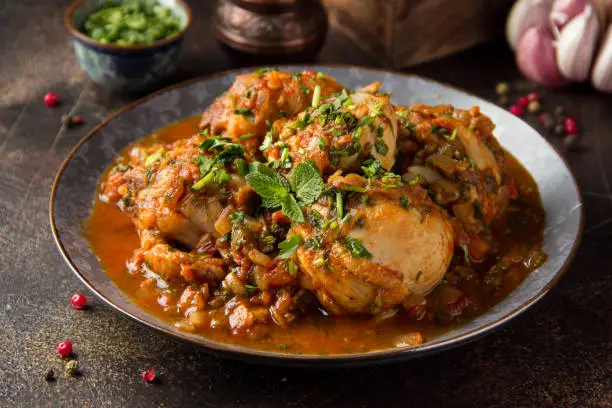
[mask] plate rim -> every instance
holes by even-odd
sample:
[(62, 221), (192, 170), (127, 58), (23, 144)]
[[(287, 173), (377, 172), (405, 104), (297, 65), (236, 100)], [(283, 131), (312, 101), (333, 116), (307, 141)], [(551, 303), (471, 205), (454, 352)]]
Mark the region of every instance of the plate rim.
[[(225, 343), (201, 336), (195, 338), (189, 337), (183, 331), (173, 331), (154, 322), (147, 321), (115, 304), (96, 288), (79, 270), (73, 262), (63, 245), (55, 220), (55, 198), (64, 171), (79, 149), (105, 126), (122, 114), (162, 94), (200, 82), (231, 75), (263, 67), (273, 67), (277, 65), (270, 65), (241, 67), (200, 76), (176, 83), (139, 98), (107, 116), (84, 136), (70, 151), (60, 164), (52, 184), (49, 199), (49, 221), (54, 241), (64, 261), (81, 282), (98, 297), (114, 309), (142, 324), (178, 339), (203, 347), (208, 351), (239, 359), (249, 359), (256, 362), (290, 365), (362, 365), (374, 362), (397, 361), (424, 356), (463, 345), (477, 339), (507, 323), (530, 308), (549, 292), (565, 274), (574, 259), (583, 237), (584, 227), (584, 201), (574, 173), (566, 159), (552, 143), (526, 122), (555, 153), (569, 173), (572, 185), (577, 193), (579, 216), (577, 234), (567, 258), (557, 271), (550, 282), (539, 291), (503, 316), (481, 327), (442, 341), (427, 343), (413, 348), (391, 348), (360, 353), (324, 355), (304, 354), (288, 354)], [(312, 67), (366, 70), (419, 79), (455, 90), (490, 103), (485, 99), (466, 90), (447, 83), (416, 74), (400, 72), (383, 68), (345, 64), (314, 64), (298, 64), (278, 65), (284, 67)], [(162, 320), (144, 311), (146, 315), (161, 321)], [(132, 301), (126, 296), (127, 301)]]

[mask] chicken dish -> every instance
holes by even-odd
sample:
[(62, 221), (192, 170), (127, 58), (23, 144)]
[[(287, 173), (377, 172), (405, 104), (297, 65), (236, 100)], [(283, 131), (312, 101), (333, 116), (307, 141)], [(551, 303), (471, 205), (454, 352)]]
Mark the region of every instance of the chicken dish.
[(388, 94), (379, 92), (380, 82), (352, 91), (325, 74), (308, 71), (293, 73), (262, 69), (241, 76), (198, 117), (175, 123), (125, 148), (102, 176), (92, 214), (85, 229), (90, 245), (115, 283), (141, 307), (184, 331), (195, 332), (216, 340), (287, 353), (353, 353), (393, 347), (414, 347), (493, 306), (547, 259), (541, 249), (544, 214), (535, 182), (516, 160), (500, 146), (493, 134), (494, 123), (476, 107), (465, 110), (448, 105), (394, 106)]

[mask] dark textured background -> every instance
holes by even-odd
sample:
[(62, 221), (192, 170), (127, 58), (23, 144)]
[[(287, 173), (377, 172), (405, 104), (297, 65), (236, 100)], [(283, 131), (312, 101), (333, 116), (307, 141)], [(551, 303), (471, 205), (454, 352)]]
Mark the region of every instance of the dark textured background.
[[(0, 406), (141, 407), (207, 406), (234, 407), (363, 407), (374, 406), (464, 407), (612, 407), (612, 196), (611, 192), (612, 166), (607, 158), (612, 157), (612, 97), (597, 94), (587, 87), (574, 87), (545, 94), (547, 105), (562, 104), (581, 122), (585, 150), (567, 155), (584, 195), (586, 211), (585, 235), (573, 265), (558, 285), (536, 306), (500, 330), (469, 345), (420, 360), (393, 365), (351, 369), (316, 371), (259, 366), (211, 357), (201, 348), (175, 340), (131, 321), (90, 296), (91, 309), (84, 312), (71, 309), (68, 298), (76, 291), (88, 294), (59, 257), (48, 226), (48, 194), (54, 174), (63, 157), (100, 120), (133, 98), (113, 96), (89, 82), (77, 65), (61, 18), (68, 1), (0, 0)], [(519, 78), (505, 43), (498, 41), (462, 54), (408, 70), (467, 89), (483, 97), (494, 99), (494, 86), (500, 79), (513, 81)], [(179, 72), (169, 83), (218, 71), (234, 66), (212, 38), (209, 26), (210, 1), (190, 1), (195, 13), (194, 27), (186, 37), (186, 57)], [(317, 62), (377, 65), (333, 30)], [(54, 345), (65, 339), (71, 339), (82, 368), (82, 377), (66, 378)], [(86, 125), (66, 131), (60, 127), (60, 115), (70, 112), (84, 116)], [(155, 366), (162, 380), (156, 385), (144, 385), (139, 374), (145, 366)], [(41, 100), (48, 89), (61, 93), (62, 106), (49, 110)], [(42, 377), (50, 367), (59, 374), (56, 382), (46, 383)]]

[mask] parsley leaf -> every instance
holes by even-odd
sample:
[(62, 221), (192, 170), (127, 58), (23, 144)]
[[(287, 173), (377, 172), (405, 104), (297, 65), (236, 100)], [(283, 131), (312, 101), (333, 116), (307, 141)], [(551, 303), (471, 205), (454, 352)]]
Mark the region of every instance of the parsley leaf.
[(278, 247), (280, 251), (277, 257), (279, 259), (287, 259), (291, 257), (296, 251), (301, 243), (303, 242), (303, 238), (298, 234), (294, 234), (283, 241), (283, 242), (279, 243)]
[(389, 149), (388, 145), (381, 140), (377, 140), (375, 144), (375, 148), (378, 153), (383, 156), (387, 154)]
[(310, 205), (320, 196), (324, 188), (324, 183), (318, 171), (314, 165), (310, 163), (303, 162), (298, 164), (291, 175), (290, 180), (290, 186), (295, 193), (301, 205)]
[(251, 110), (247, 108), (240, 108), (234, 110), (234, 114), (239, 115), (245, 116), (248, 120), (253, 121), (255, 116)]

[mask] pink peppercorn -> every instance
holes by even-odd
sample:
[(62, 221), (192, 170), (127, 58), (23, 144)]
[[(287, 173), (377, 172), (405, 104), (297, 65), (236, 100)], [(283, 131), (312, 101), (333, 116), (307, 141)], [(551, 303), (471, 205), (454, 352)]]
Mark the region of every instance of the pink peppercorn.
[(538, 92), (532, 92), (528, 94), (527, 97), (529, 101), (540, 101), (541, 97), (540, 93)]
[(86, 307), (87, 305), (87, 297), (81, 294), (77, 293), (72, 296), (71, 301), (72, 306), (76, 309), (82, 309)]
[(72, 354), (72, 346), (71, 342), (67, 341), (65, 341), (60, 343), (57, 345), (57, 349), (58, 355), (59, 353), (61, 357), (67, 357)]
[(49, 92), (45, 94), (44, 98), (44, 102), (48, 107), (52, 107), (56, 106), (59, 102), (59, 97), (57, 93), (53, 92)]
[(564, 124), (565, 132), (570, 135), (577, 135), (578, 133), (578, 127), (577, 123), (575, 119), (571, 117), (566, 117), (564, 120)]
[(523, 107), (519, 105), (512, 105), (510, 108), (510, 112), (519, 117), (523, 115), (524, 111)]
[(517, 105), (524, 108), (528, 105), (530, 100), (529, 100), (527, 96), (520, 96), (517, 101)]
[(143, 371), (142, 370), (141, 376), (144, 381), (148, 383), (152, 383), (155, 379), (156, 377), (156, 373), (154, 369), (153, 368), (149, 368)]
[(84, 123), (84, 119), (82, 116), (76, 115), (77, 116), (73, 116), (71, 122), (72, 120), (72, 124), (77, 125), (81, 125)]

